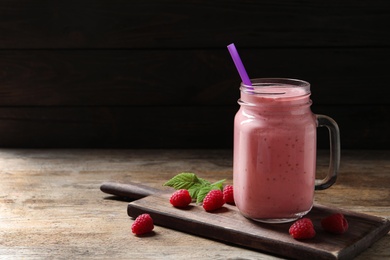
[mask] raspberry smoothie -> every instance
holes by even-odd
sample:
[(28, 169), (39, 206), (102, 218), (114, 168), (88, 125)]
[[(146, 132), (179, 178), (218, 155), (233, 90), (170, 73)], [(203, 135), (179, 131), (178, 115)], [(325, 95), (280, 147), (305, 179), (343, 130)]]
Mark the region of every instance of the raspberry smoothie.
[(310, 211), (313, 203), (316, 163), (316, 118), (310, 109), (311, 102), (310, 97), (310, 84), (300, 81), (291, 83), (254, 84), (252, 88), (242, 85), (241, 90), (240, 109), (235, 116), (234, 131), (234, 154), (233, 175), (235, 203), (242, 214), (249, 218), (265, 222), (285, 222), (294, 220)]

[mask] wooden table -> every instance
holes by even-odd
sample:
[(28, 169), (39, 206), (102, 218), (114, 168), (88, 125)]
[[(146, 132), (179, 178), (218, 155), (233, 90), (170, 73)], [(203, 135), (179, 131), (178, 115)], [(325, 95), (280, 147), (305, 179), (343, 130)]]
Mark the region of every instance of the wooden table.
[[(65, 259), (75, 258), (152, 259), (280, 259), (276, 257), (157, 226), (152, 236), (138, 237), (133, 235), (130, 228), (133, 221), (127, 214), (127, 202), (113, 199), (99, 190), (101, 182), (110, 181), (125, 183), (130, 181), (163, 189), (162, 184), (176, 174), (184, 171), (193, 172), (211, 181), (226, 178), (228, 183), (232, 183), (232, 150), (43, 150), (21, 149), (0, 149), (0, 258), (21, 259), (40, 259), (44, 258)], [(316, 191), (316, 202), (383, 217), (390, 219), (390, 151), (351, 151), (342, 151), (342, 163), (337, 183), (327, 191)], [(363, 252), (357, 259), (390, 259), (390, 233)], [(321, 150), (318, 157), (318, 175), (323, 175), (327, 170), (327, 153)]]

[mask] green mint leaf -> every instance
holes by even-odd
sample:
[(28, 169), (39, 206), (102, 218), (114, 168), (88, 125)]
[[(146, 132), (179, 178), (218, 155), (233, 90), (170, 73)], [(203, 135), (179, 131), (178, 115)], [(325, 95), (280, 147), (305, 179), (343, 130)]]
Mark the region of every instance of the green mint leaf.
[(223, 190), (223, 182), (227, 179), (224, 179), (220, 180), (210, 185), (213, 187), (213, 188)]
[(204, 179), (198, 177), (199, 182), (204, 186), (209, 185), (210, 185), (212, 184), (208, 181)]
[(209, 186), (205, 186), (201, 187), (196, 198), (196, 203), (202, 203), (207, 194), (212, 190), (218, 190), (222, 189), (218, 186), (217, 186), (207, 185)]
[(195, 184), (188, 189), (190, 195), (192, 199), (196, 199), (198, 195), (201, 188), (204, 187), (202, 184), (196, 183), (198, 184)]
[(176, 190), (183, 189), (187, 189), (189, 192), (192, 199), (196, 199), (196, 202), (199, 203), (203, 202), (204, 198), (211, 190), (216, 189), (223, 190), (223, 183), (225, 179), (212, 183), (204, 179), (200, 178), (193, 173), (188, 173), (184, 172), (177, 175), (172, 178), (163, 185), (168, 186), (175, 188)]
[(196, 203), (202, 203), (206, 195), (212, 190), (212, 186), (208, 185), (210, 186), (205, 186), (200, 189), (198, 193), (197, 198)]
[(202, 180), (198, 180), (200, 179), (193, 173), (181, 173), (177, 175), (164, 184), (164, 186), (169, 186), (175, 188), (176, 190), (181, 189), (187, 189), (187, 190), (193, 186), (195, 184), (202, 184), (203, 182)]

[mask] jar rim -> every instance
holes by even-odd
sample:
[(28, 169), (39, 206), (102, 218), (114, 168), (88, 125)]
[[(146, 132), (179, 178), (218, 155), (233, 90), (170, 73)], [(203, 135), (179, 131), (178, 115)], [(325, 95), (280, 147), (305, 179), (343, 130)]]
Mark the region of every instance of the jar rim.
[(282, 95), (286, 93), (283, 89), (290, 88), (295, 88), (303, 90), (302, 95), (310, 94), (310, 83), (306, 81), (297, 79), (289, 78), (255, 78), (251, 80), (252, 85), (247, 85), (241, 82), (240, 86), (240, 90), (244, 91), (244, 92), (253, 94), (276, 95)]

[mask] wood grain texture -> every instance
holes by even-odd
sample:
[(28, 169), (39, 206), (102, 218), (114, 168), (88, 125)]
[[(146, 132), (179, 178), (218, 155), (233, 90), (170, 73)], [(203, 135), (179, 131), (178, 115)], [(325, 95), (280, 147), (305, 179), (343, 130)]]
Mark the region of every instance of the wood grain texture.
[[(132, 221), (127, 214), (127, 202), (115, 199), (101, 192), (99, 188), (102, 182), (109, 181), (121, 183), (133, 182), (142, 184), (158, 189), (166, 189), (161, 185), (176, 174), (185, 171), (195, 172), (200, 176), (211, 181), (215, 181), (226, 178), (228, 183), (232, 183), (232, 150), (91, 150), (73, 149), (67, 150), (49, 149), (45, 150), (29, 149), (0, 149), (0, 213), (0, 255), (5, 258), (14, 259), (67, 259), (72, 258), (95, 259), (103, 258), (122, 259), (186, 259), (190, 258), (223, 259), (282, 259), (276, 256), (254, 251), (172, 230), (157, 225), (150, 236), (138, 237), (132, 235), (130, 229)], [(316, 191), (315, 197), (316, 203), (390, 219), (390, 151), (360, 151), (343, 150), (340, 175), (335, 185), (325, 191)], [(388, 234), (354, 259), (363, 260), (386, 259), (390, 257), (390, 235)], [(326, 175), (328, 163), (326, 151), (319, 151), (317, 176)]]
[(126, 199), (135, 200), (139, 199), (162, 192), (162, 190), (160, 190), (147, 186), (139, 184), (133, 183), (126, 183), (126, 184), (111, 182), (105, 182), (100, 186), (100, 190), (105, 193), (117, 196)]

